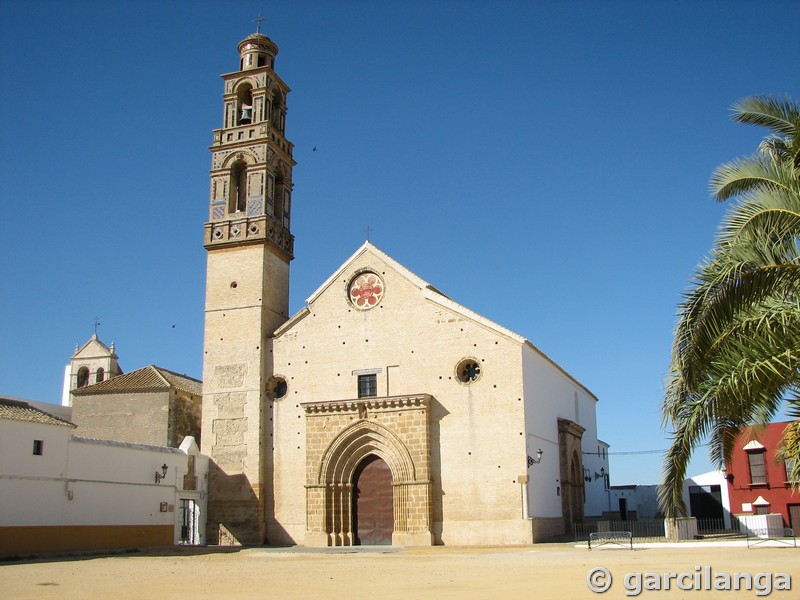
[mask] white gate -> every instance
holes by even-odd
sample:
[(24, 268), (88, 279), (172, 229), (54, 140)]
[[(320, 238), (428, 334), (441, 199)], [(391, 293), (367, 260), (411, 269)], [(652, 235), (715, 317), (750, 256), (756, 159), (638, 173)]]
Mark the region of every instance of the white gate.
[(197, 545), (200, 543), (199, 534), (199, 528), (200, 508), (197, 502), (192, 499), (180, 499), (181, 521), (180, 544), (185, 545)]

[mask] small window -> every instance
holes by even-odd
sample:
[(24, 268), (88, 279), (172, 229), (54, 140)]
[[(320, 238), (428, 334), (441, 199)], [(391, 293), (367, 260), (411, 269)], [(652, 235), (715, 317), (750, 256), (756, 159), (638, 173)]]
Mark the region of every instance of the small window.
[(33, 443), (33, 455), (43, 455), (43, 440), (34, 440)]
[(765, 515), (770, 514), (770, 506), (768, 505), (757, 505), (759, 506), (755, 506), (755, 514), (760, 515)]
[(750, 472), (750, 485), (764, 485), (767, 483), (765, 458), (765, 451), (759, 451), (757, 452), (748, 452), (748, 457)]
[(468, 384), (477, 381), (481, 375), (481, 367), (479, 363), (476, 359), (469, 358), (461, 361), (456, 368), (456, 374), (457, 378), (460, 382)]
[(375, 374), (358, 375), (358, 398), (369, 397), (377, 397), (377, 375)]
[(786, 475), (786, 482), (792, 482), (792, 471), (794, 470), (795, 460), (793, 459), (788, 459), (784, 462), (784, 466)]
[(268, 392), (271, 397), (277, 399), (285, 397), (288, 390), (288, 386), (286, 381), (283, 377), (275, 376), (270, 379), (268, 383)]

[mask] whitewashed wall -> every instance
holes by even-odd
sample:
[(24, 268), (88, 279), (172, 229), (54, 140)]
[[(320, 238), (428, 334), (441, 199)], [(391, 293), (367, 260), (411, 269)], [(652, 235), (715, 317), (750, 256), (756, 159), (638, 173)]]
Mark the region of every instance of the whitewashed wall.
[[(200, 503), (202, 512), (201, 537), (205, 540), (205, 505), (208, 459), (198, 453), (196, 444), (184, 443), (185, 449), (148, 446), (75, 437), (69, 427), (4, 420), (0, 420), (0, 517), (0, 527), (38, 526), (105, 525), (175, 525), (177, 543), (180, 533), (180, 498), (191, 498)], [(195, 453), (198, 491), (182, 491), (183, 476), (187, 471), (188, 453)], [(33, 440), (42, 440), (44, 444), (42, 456), (33, 455)], [(156, 484), (155, 475), (165, 463), (168, 467), (166, 477)], [(166, 503), (167, 510), (162, 513), (162, 503)]]
[(716, 470), (690, 477), (684, 480), (683, 489), (683, 498), (688, 511), (689, 509), (689, 486), (704, 486), (719, 485), (721, 489), (721, 494), (723, 510), (723, 516), (725, 527), (731, 528), (733, 524), (731, 517), (731, 509), (728, 485), (724, 472)]
[[(535, 456), (540, 447), (543, 451), (542, 462), (529, 468), (529, 513), (531, 517), (562, 517), (562, 504), (558, 491), (561, 486), (558, 445), (558, 418), (573, 420), (585, 429), (582, 438), (583, 464), (592, 472), (592, 481), (586, 483), (586, 499), (584, 510), (585, 516), (600, 516), (608, 505), (608, 495), (602, 479), (593, 479), (593, 473), (603, 469), (608, 472), (608, 454), (602, 455), (602, 449), (609, 446), (597, 440), (596, 407), (597, 401), (579, 385), (540, 353), (525, 344), (522, 349), (527, 452), (529, 456)], [(601, 455), (597, 455), (599, 446)]]

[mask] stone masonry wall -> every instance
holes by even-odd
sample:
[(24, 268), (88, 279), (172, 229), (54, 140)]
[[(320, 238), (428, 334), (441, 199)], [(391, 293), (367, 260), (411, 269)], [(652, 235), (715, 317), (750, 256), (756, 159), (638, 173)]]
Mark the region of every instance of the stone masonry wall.
[(392, 472), (394, 492), (394, 543), (399, 545), (416, 544), (431, 545), (430, 446), (430, 432), (428, 416), (429, 396), (422, 395), (381, 398), (363, 398), (356, 401), (310, 403), (304, 405), (306, 416), (306, 461), (308, 529), (306, 539), (307, 545), (352, 545), (354, 540), (351, 519), (353, 473), (363, 459), (371, 454), (377, 455), (386, 461)]

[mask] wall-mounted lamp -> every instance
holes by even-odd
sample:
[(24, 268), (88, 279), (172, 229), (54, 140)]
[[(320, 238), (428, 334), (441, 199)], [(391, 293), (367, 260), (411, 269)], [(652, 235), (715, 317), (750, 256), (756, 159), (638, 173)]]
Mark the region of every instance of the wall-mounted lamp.
[(528, 467), (532, 466), (534, 464), (539, 464), (541, 461), (543, 453), (542, 449), (539, 449), (536, 454), (536, 458), (530, 457), (532, 456), (527, 456), (527, 463)]
[(155, 474), (155, 484), (159, 484), (161, 480), (165, 478), (168, 468), (168, 466), (166, 463), (161, 466), (161, 472), (156, 471)]
[(721, 472), (723, 476), (723, 477), (727, 482), (732, 484), (734, 480), (734, 476), (733, 474), (728, 472), (726, 466), (721, 467)]
[(594, 475), (594, 479), (596, 480), (604, 477), (605, 475), (605, 469), (603, 468), (601, 468), (600, 473), (595, 472)]

